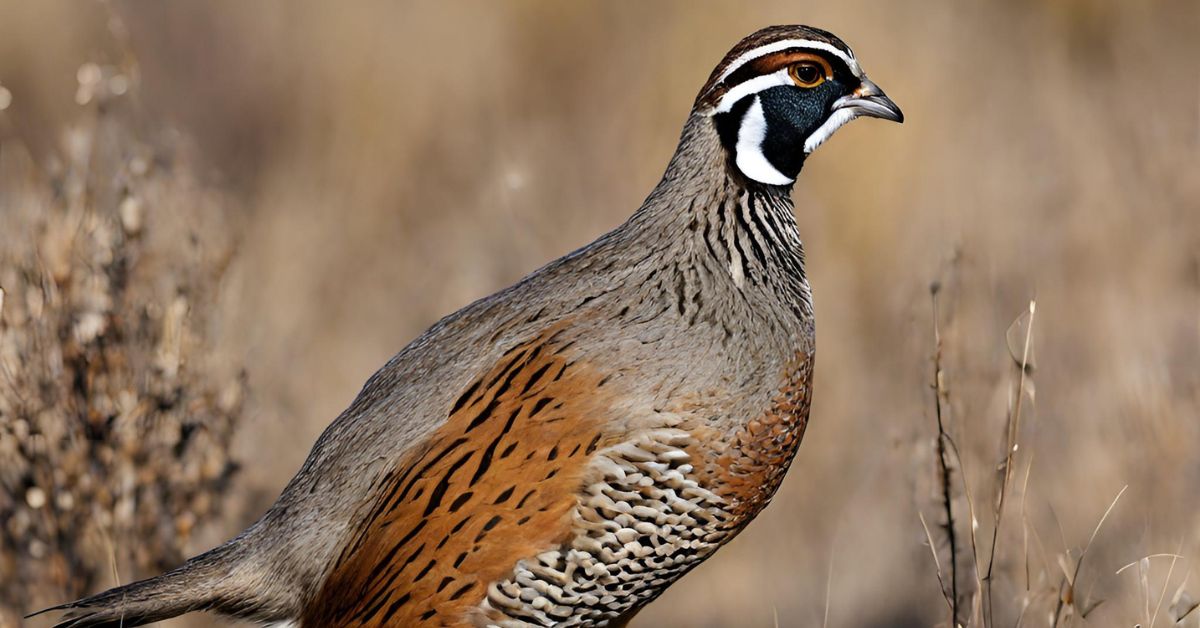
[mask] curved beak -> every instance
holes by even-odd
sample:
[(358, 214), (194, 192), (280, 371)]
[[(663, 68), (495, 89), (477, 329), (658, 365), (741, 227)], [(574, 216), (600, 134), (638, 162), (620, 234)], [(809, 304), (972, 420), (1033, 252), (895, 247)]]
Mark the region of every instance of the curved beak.
[(834, 102), (833, 110), (845, 109), (853, 112), (857, 115), (874, 117), (901, 123), (905, 120), (903, 113), (900, 109), (875, 83), (864, 77), (859, 87), (851, 94), (843, 97)]

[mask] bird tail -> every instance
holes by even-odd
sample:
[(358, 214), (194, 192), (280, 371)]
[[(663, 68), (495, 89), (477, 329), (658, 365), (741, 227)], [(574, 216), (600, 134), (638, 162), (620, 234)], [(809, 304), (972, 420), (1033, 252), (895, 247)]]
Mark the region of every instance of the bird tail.
[(138, 626), (197, 610), (215, 610), (240, 615), (252, 610), (246, 599), (239, 599), (230, 585), (233, 576), (230, 561), (233, 547), (225, 545), (193, 558), (178, 568), (159, 576), (117, 587), (86, 598), (38, 611), (28, 617), (50, 612), (62, 612), (61, 618), (54, 628), (74, 628), (95, 627), (114, 628)]

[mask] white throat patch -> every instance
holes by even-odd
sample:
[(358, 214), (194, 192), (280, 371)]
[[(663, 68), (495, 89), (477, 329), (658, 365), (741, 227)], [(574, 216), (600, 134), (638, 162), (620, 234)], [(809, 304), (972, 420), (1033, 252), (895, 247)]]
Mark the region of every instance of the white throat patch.
[(834, 110), (821, 126), (816, 129), (805, 141), (803, 151), (807, 155), (812, 153), (841, 127), (859, 116), (859, 112), (850, 107)]
[(787, 185), (793, 183), (794, 179), (787, 177), (771, 164), (762, 151), (762, 144), (767, 132), (767, 124), (759, 95), (755, 96), (753, 101), (744, 114), (739, 128), (735, 150), (735, 162), (740, 171), (749, 178), (762, 183), (772, 185)]

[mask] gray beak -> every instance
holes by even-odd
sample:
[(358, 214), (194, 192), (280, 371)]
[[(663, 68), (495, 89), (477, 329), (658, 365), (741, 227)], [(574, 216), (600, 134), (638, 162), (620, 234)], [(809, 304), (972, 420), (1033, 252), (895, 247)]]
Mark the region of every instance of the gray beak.
[(843, 97), (834, 102), (833, 107), (835, 111), (841, 109), (848, 109), (859, 115), (879, 118), (900, 123), (904, 121), (904, 115), (898, 106), (874, 83), (864, 77), (859, 87), (851, 94)]

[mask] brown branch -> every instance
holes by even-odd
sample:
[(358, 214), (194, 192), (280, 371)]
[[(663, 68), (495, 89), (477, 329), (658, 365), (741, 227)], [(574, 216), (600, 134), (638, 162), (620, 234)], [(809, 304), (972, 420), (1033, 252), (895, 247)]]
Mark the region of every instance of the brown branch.
[(945, 525), (948, 539), (950, 555), (950, 592), (951, 626), (959, 626), (957, 562), (958, 546), (951, 489), (952, 472), (950, 467), (947, 443), (950, 439), (946, 429), (942, 409), (942, 400), (943, 394), (941, 361), (942, 345), (938, 320), (938, 303), (937, 299), (940, 288), (939, 282), (934, 282), (930, 288), (931, 295), (935, 349), (933, 359), (933, 386), (935, 393), (935, 412), (937, 427), (937, 451), (941, 490), (941, 499), (946, 521)]

